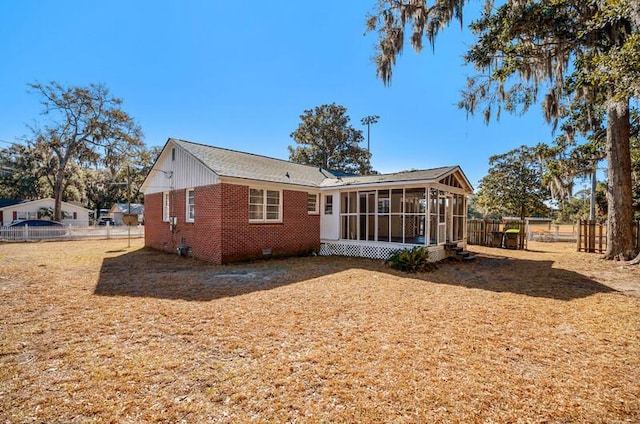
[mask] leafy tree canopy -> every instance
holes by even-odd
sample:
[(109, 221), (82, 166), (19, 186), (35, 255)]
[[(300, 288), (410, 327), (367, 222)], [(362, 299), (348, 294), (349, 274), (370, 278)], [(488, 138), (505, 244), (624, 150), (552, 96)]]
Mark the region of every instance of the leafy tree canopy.
[(542, 184), (540, 165), (532, 149), (524, 146), (504, 154), (492, 156), (489, 161), (490, 167), (488, 174), (480, 181), (477, 199), (477, 203), (487, 215), (515, 215), (523, 219), (528, 216), (546, 216), (549, 208), (544, 204), (550, 197), (550, 193)]
[[(66, 174), (69, 179), (61, 200), (68, 201), (77, 201), (91, 209), (109, 208), (114, 202), (125, 202), (130, 197), (133, 203), (143, 203), (143, 195), (139, 190), (155, 159), (159, 154), (160, 147), (142, 148), (137, 151), (137, 156), (131, 159), (127, 176), (127, 164), (110, 169), (102, 167), (81, 165), (75, 162), (69, 164)], [(28, 145), (15, 144), (5, 149), (0, 149), (0, 166), (4, 171), (0, 173), (0, 197), (25, 199), (34, 200), (53, 196), (53, 176), (49, 171), (38, 148)]]
[(51, 189), (47, 183), (46, 174), (42, 165), (44, 159), (39, 153), (29, 146), (18, 144), (14, 144), (9, 147), (4, 149), (0, 149), (0, 193), (0, 197), (22, 199), (37, 199), (45, 197), (51, 197), (52, 193)]
[(126, 112), (121, 109), (122, 100), (111, 96), (105, 85), (91, 84), (86, 87), (66, 87), (56, 82), (46, 84), (36, 83), (29, 85), (33, 93), (39, 97), (43, 108), (42, 113), (43, 118), (38, 126), (31, 127), (32, 134), (27, 140), (28, 145), (39, 164), (55, 198), (54, 219), (61, 220), (61, 200), (78, 174), (76, 167), (86, 168), (92, 166), (103, 167), (113, 173), (125, 163), (135, 162), (143, 149), (142, 130)]
[(362, 132), (349, 124), (350, 120), (345, 107), (333, 103), (318, 106), (313, 109), (307, 110), (300, 116), (301, 122), (296, 130), (290, 135), (296, 143), (298, 147), (288, 146), (291, 161), (298, 163), (317, 166), (332, 170), (365, 175), (372, 173), (370, 162), (371, 154), (359, 145), (364, 139)]

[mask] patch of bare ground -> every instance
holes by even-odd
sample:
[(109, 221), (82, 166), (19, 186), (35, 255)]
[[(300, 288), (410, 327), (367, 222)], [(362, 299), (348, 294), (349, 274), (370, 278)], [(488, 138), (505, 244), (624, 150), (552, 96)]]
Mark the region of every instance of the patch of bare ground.
[(0, 421), (9, 423), (162, 422), (627, 422), (640, 422), (640, 268), (602, 261), (594, 254), (576, 253), (573, 245), (530, 243), (530, 252), (471, 247), (479, 256), (473, 263), (446, 262), (431, 274), (406, 275), (385, 268), (379, 261), (330, 257), (296, 258), (226, 266), (218, 266), (144, 249), (137, 239), (129, 250), (122, 240), (0, 245)]

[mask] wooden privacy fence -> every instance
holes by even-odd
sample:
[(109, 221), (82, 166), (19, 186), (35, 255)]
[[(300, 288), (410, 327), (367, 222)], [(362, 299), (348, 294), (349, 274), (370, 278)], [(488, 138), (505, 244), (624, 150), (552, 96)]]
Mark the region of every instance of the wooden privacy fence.
[[(467, 243), (475, 245), (521, 249), (526, 249), (526, 225), (524, 221), (510, 221), (504, 222), (497, 220), (468, 220), (467, 227)], [(517, 232), (512, 232), (508, 230), (517, 230)]]
[[(578, 224), (577, 250), (592, 253), (605, 253), (607, 244), (607, 233), (606, 229), (607, 225), (607, 221), (584, 220), (580, 220)], [(633, 223), (633, 232), (636, 250), (640, 250), (640, 224), (638, 220)]]

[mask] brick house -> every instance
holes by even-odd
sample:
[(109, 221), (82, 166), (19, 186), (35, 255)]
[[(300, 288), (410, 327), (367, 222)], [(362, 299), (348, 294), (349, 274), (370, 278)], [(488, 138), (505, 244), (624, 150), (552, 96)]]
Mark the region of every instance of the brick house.
[(269, 256), (289, 256), (315, 252), (326, 255), (332, 254), (378, 258), (386, 258), (390, 252), (399, 248), (420, 245), (428, 247), (433, 260), (443, 259), (445, 242), (466, 246), (466, 197), (473, 189), (458, 166), (371, 176), (348, 176), (328, 170), (267, 157), (199, 144), (171, 138), (167, 142), (142, 186), (145, 197), (145, 245), (158, 250), (188, 252), (195, 257), (216, 263), (225, 263)]

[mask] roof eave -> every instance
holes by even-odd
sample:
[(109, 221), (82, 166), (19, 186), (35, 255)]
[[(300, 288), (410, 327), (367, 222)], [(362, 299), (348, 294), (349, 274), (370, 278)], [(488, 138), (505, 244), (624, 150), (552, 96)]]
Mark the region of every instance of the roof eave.
[(319, 185), (290, 182), (283, 182), (267, 180), (259, 179), (255, 179), (233, 176), (223, 175), (219, 175), (221, 182), (231, 184), (246, 185), (249, 183), (253, 183), (259, 185), (272, 185), (285, 186), (293, 188), (299, 187), (299, 188), (319, 190), (322, 188)]

